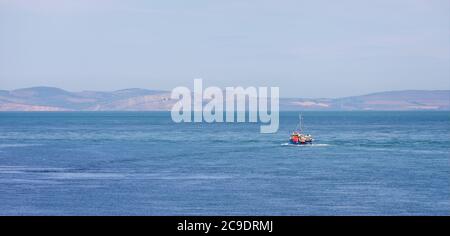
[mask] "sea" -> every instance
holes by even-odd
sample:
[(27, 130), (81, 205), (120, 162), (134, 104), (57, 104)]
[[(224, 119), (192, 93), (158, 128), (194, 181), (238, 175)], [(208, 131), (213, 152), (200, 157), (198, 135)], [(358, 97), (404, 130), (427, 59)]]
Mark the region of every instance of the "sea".
[(0, 215), (450, 215), (450, 111), (380, 112), (376, 111), (302, 112), (306, 132), (312, 134), (315, 140), (311, 145), (288, 145), (289, 135), (298, 123), (298, 112), (281, 112), (279, 132), (271, 134), (260, 134), (260, 123), (173, 123), (169, 112), (0, 112)]

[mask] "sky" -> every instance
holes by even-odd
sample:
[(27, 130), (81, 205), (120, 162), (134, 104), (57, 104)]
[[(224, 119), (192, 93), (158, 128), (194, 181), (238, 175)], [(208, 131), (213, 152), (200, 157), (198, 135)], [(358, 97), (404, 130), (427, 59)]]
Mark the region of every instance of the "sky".
[(193, 87), (193, 78), (202, 78), (205, 86), (279, 86), (281, 97), (337, 97), (366, 94), (371, 92), (412, 89), (450, 89), (450, 1), (425, 0), (329, 1), (240, 0), (212, 1), (182, 0), (170, 1), (56, 0), (0, 0), (0, 89), (13, 89), (36, 86), (53, 86), (71, 91), (94, 90), (107, 91), (128, 88), (140, 88), (169, 90), (178, 86)]

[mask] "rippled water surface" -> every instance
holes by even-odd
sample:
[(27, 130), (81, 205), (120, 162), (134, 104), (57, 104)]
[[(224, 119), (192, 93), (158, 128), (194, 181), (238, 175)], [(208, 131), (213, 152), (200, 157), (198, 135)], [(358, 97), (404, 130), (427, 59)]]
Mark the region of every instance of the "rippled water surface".
[(92, 112), (4, 113), (0, 114), (0, 215), (199, 215), (361, 215), (450, 215), (450, 112), (303, 112), (305, 125), (316, 140), (313, 145), (297, 146), (287, 145), (288, 135), (298, 121), (298, 113), (286, 112), (280, 115), (280, 131), (275, 134), (259, 134), (259, 124), (202, 123), (176, 124), (171, 121), (169, 113), (153, 112)]

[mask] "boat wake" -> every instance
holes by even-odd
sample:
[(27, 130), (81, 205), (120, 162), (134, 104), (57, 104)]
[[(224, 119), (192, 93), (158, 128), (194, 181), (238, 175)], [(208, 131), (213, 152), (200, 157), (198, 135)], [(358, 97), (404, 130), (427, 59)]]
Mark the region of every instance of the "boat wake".
[(282, 146), (286, 146), (303, 147), (326, 147), (331, 146), (330, 144), (316, 143), (306, 144), (302, 144), (298, 145), (300, 144), (283, 143), (283, 144), (280, 145)]

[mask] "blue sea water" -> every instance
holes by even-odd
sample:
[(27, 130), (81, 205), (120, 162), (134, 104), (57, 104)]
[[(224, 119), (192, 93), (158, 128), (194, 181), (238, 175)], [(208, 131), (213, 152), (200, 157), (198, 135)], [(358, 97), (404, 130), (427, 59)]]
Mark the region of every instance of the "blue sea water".
[(298, 112), (283, 112), (280, 116), (280, 131), (274, 134), (259, 134), (259, 123), (188, 123), (174, 124), (167, 112), (2, 112), (0, 116), (0, 215), (298, 215), (450, 215), (450, 112), (303, 112), (305, 125), (316, 140), (313, 145), (297, 146), (287, 145), (288, 135), (298, 122)]

